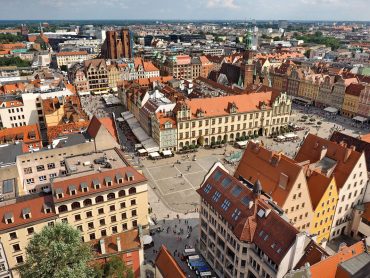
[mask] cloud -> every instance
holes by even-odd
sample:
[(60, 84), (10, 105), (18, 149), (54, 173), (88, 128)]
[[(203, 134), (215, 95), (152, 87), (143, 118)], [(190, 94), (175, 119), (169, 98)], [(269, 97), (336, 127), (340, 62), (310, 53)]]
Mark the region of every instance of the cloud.
[(234, 0), (207, 0), (207, 7), (210, 8), (226, 8), (235, 9), (239, 7), (235, 2)]

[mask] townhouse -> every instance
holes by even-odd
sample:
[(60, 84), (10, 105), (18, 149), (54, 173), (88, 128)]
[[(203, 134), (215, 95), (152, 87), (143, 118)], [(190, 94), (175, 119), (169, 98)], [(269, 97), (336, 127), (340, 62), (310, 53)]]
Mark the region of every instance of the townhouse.
[(109, 89), (108, 78), (108, 72), (106, 62), (104, 59), (94, 59), (90, 60), (85, 60), (84, 63), (84, 69), (89, 85), (89, 89), (91, 93), (96, 94), (107, 93)]
[(177, 126), (175, 118), (170, 115), (172, 114), (167, 114), (162, 112), (158, 112), (153, 116), (152, 125), (152, 136), (154, 140), (158, 145), (160, 151), (168, 150), (175, 151), (177, 150)]
[(362, 84), (351, 83), (346, 89), (344, 97), (342, 109), (341, 114), (348, 117), (352, 118), (358, 115), (359, 109), (359, 98), (361, 94), (361, 93), (365, 88), (366, 87)]
[(200, 251), (219, 277), (262, 277), (266, 278), (273, 277), (283, 277), (289, 270), (294, 268), (305, 253), (305, 249), (309, 243), (315, 245), (306, 234), (298, 231), (287, 221), (283, 211), (272, 201), (261, 193), (263, 185), (258, 180), (253, 184), (247, 181), (243, 183), (234, 177), (230, 176), (220, 162), (216, 163), (206, 176), (202, 185), (197, 191), (201, 198), (200, 221)]
[(259, 144), (249, 142), (242, 158), (234, 174), (234, 177), (244, 182), (255, 183), (258, 179), (262, 185), (262, 191), (269, 196), (271, 196), (272, 200), (282, 209), (295, 227), (299, 230), (309, 232), (311, 227), (313, 216), (313, 210), (304, 167), (295, 161), (281, 153), (276, 153), (265, 148)]
[[(366, 187), (368, 180), (368, 176), (366, 162), (364, 153), (357, 152), (355, 146), (347, 146), (343, 141), (339, 144), (319, 137), (312, 134), (308, 134), (301, 146), (295, 158), (298, 163), (303, 163), (309, 161), (310, 165), (313, 169), (317, 169), (322, 173), (329, 177), (334, 177), (336, 183), (338, 194), (338, 203), (335, 208), (335, 212), (331, 229), (330, 239), (336, 238), (341, 234), (349, 234), (350, 224), (352, 217), (352, 211), (355, 206), (362, 203), (365, 197)], [(330, 206), (335, 206), (334, 200)]]

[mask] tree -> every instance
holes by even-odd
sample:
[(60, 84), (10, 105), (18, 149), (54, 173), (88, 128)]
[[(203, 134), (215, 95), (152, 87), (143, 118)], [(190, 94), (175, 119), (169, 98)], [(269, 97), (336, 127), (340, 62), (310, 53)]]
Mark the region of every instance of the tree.
[(134, 274), (131, 268), (128, 268), (119, 256), (113, 256), (103, 265), (102, 265), (100, 269), (98, 268), (95, 269), (96, 276), (94, 277), (99, 278), (133, 278)]
[(43, 228), (41, 232), (34, 235), (26, 248), (26, 262), (20, 266), (18, 270), (22, 278), (47, 278), (51, 277), (58, 278), (87, 278), (93, 276), (93, 270), (87, 265), (92, 257), (92, 252), (90, 246), (82, 242), (80, 232), (69, 225), (64, 223), (58, 223), (53, 226), (47, 226)]
[(0, 66), (10, 66), (25, 67), (29, 67), (31, 64), (31, 62), (20, 59), (22, 58), (16, 57), (1, 57), (0, 60)]

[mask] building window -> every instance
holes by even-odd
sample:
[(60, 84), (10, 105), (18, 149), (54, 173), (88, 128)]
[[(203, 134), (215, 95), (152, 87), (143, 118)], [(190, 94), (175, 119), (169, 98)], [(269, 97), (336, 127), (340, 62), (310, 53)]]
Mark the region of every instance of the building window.
[(107, 234), (105, 229), (103, 230), (101, 230), (101, 237), (105, 237)]
[(93, 234), (89, 234), (90, 241), (91, 240), (95, 240), (95, 233), (91, 233)]
[(135, 221), (132, 221), (132, 225), (133, 227), (137, 227), (137, 220), (133, 220)]
[(92, 217), (92, 211), (87, 211), (86, 214), (87, 219), (88, 218)]
[(132, 217), (138, 216), (137, 215), (137, 211), (136, 210), (132, 210), (131, 215), (132, 213)]
[(28, 168), (24, 168), (24, 174), (31, 174), (32, 172), (32, 168), (30, 167), (26, 167)]
[(37, 172), (40, 172), (45, 170), (45, 169), (44, 165), (37, 165), (36, 169), (37, 167)]
[(19, 264), (23, 263), (23, 257), (21, 256), (17, 256), (16, 259), (17, 263)]
[(127, 219), (127, 214), (126, 213), (122, 213), (121, 215), (122, 219), (123, 220)]
[(14, 246), (13, 244), (13, 251), (15, 252), (19, 252), (21, 250), (19, 244), (15, 244)]
[(113, 223), (117, 221), (116, 218), (116, 216), (111, 216), (111, 223)]
[(88, 225), (89, 230), (90, 229), (94, 229), (94, 223), (93, 222), (89, 222)]
[(99, 215), (104, 214), (104, 208), (100, 208), (99, 207), (98, 212)]
[(123, 223), (122, 226), (122, 230), (127, 230), (127, 223)]
[(55, 163), (51, 163), (47, 164), (48, 169), (54, 169), (55, 167)]
[(28, 227), (30, 228), (27, 228), (28, 235), (30, 235), (34, 233), (34, 228), (32, 227)]
[(136, 199), (134, 199), (129, 202), (131, 202), (131, 206), (137, 205), (136, 204)]
[(118, 226), (113, 226), (112, 229), (112, 233), (115, 234), (118, 232), (117, 227)]
[(80, 221), (81, 219), (81, 215), (80, 214), (76, 214), (75, 217), (75, 221)]
[(115, 211), (115, 205), (111, 205), (109, 208), (110, 208), (110, 211)]
[(100, 226), (104, 226), (106, 223), (105, 224), (105, 219), (100, 219), (99, 222)]
[(16, 232), (12, 232), (10, 233), (9, 234), (11, 240), (17, 239), (17, 235)]

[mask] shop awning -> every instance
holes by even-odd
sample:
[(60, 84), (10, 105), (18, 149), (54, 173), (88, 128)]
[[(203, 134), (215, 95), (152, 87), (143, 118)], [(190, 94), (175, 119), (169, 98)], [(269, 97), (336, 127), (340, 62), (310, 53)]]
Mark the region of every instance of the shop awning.
[(157, 152), (151, 152), (153, 153), (149, 153), (149, 155), (150, 157), (155, 158), (160, 157), (160, 154)]
[(172, 154), (173, 153), (169, 150), (166, 150), (162, 151), (162, 154), (165, 156), (171, 156)]
[(330, 113), (337, 113), (338, 111), (339, 110), (333, 107), (328, 107), (323, 110)]
[(357, 116), (352, 119), (359, 122), (363, 122), (362, 123), (367, 121), (368, 120), (364, 117), (360, 116)]
[(238, 144), (237, 145), (240, 147), (246, 146), (248, 142), (249, 141), (240, 141), (236, 143)]
[(144, 149), (140, 149), (139, 148), (138, 153), (143, 154), (148, 152)]

